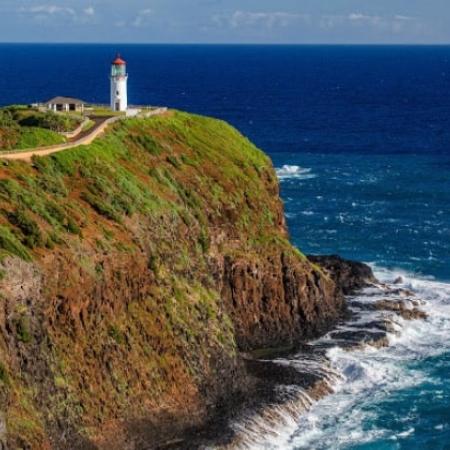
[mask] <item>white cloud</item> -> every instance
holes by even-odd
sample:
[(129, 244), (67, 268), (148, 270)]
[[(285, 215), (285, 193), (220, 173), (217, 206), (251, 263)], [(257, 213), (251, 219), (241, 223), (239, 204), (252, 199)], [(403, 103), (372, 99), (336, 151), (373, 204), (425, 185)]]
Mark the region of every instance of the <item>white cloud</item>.
[(48, 16), (57, 15), (67, 15), (74, 16), (77, 14), (73, 8), (60, 6), (51, 4), (42, 4), (44, 5), (39, 5), (28, 7), (22, 7), (18, 10), (22, 13), (26, 13), (34, 15), (50, 15)]
[(396, 15), (394, 16), (395, 20), (402, 21), (412, 21), (417, 19), (414, 17), (402, 15)]
[(274, 12), (254, 12), (238, 10), (231, 15), (216, 15), (212, 16), (212, 19), (215, 24), (221, 26), (230, 26), (233, 28), (262, 26), (266, 28), (282, 27), (286, 27), (293, 23), (300, 21), (307, 21), (310, 15), (285, 12), (280, 11)]
[(75, 10), (74, 8), (61, 6), (54, 4), (43, 4), (26, 7), (22, 7), (17, 10), (22, 15), (30, 17), (33, 20), (40, 22), (49, 22), (53, 19), (63, 20), (82, 24), (91, 23), (95, 15), (95, 10), (93, 6), (89, 6), (81, 10)]
[(139, 27), (144, 26), (148, 18), (152, 16), (154, 13), (152, 9), (148, 8), (140, 11), (139, 12), (133, 22), (133, 26), (135, 27)]
[(362, 13), (353, 13), (349, 14), (348, 19), (351, 21), (358, 22), (365, 22), (378, 23), (378, 22), (383, 19), (379, 16), (360, 14)]
[(356, 27), (367, 26), (384, 30), (390, 29), (396, 32), (402, 32), (408, 22), (415, 22), (417, 18), (403, 15), (385, 16), (364, 14), (360, 12), (353, 12), (347, 15), (327, 15), (321, 16), (319, 23), (322, 28), (331, 29), (337, 27), (352, 25)]
[(83, 11), (85, 15), (90, 16), (94, 16), (95, 14), (95, 10), (93, 6), (88, 6), (90, 7), (85, 8)]

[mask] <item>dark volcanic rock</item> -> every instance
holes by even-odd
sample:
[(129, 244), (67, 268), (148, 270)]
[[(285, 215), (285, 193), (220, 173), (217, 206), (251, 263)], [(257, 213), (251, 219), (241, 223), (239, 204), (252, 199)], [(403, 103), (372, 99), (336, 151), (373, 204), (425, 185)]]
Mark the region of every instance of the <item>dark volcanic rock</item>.
[(309, 255), (308, 258), (312, 263), (316, 264), (327, 271), (335, 282), (345, 295), (349, 295), (377, 281), (370, 267), (365, 264), (358, 262), (344, 259), (336, 255), (328, 256), (319, 256)]
[(388, 342), (387, 335), (385, 331), (357, 330), (349, 330), (347, 331), (337, 331), (330, 334), (330, 337), (336, 340), (340, 341), (344, 341), (342, 347), (347, 348), (358, 347), (362, 346), (369, 345), (377, 347), (384, 347), (388, 346)]
[[(397, 301), (387, 300), (389, 299), (384, 299), (375, 303), (373, 306), (375, 310), (382, 310), (391, 311), (397, 314), (402, 317), (406, 320), (423, 320), (428, 317), (427, 313), (421, 310), (416, 307), (408, 307), (408, 303), (402, 300)], [(412, 305), (415, 304), (412, 302), (408, 302)]]

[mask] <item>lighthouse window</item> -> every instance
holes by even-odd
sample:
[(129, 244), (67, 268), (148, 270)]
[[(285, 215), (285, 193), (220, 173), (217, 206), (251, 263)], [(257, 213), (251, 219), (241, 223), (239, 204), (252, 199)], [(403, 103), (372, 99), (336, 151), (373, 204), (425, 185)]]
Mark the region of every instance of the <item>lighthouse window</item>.
[(117, 89), (116, 93), (117, 97), (119, 95), (119, 91)]

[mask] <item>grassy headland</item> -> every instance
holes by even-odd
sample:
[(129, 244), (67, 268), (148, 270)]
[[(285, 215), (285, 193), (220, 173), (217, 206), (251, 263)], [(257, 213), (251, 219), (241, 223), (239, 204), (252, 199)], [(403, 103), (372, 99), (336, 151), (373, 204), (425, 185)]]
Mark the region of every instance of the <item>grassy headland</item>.
[(334, 284), (320, 271), (311, 266), (288, 241), (276, 175), (269, 158), (232, 127), (219, 120), (172, 111), (161, 116), (121, 120), (90, 145), (63, 151), (47, 157), (34, 157), (31, 164), (18, 161), (0, 161), (0, 291), (3, 302), (0, 311), (0, 410), (4, 412), (10, 448), (125, 448), (127, 435), (161, 429), (161, 416), (171, 425), (188, 426), (202, 423), (217, 403), (247, 387), (238, 355), (240, 350), (287, 345), (294, 339), (316, 334), (334, 318), (342, 305), (335, 295)]

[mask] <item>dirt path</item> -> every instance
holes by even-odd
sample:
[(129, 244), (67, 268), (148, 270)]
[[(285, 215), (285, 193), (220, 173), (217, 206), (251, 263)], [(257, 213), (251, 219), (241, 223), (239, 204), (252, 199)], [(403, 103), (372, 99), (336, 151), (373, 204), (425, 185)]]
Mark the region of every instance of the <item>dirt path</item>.
[[(117, 121), (126, 118), (123, 116), (114, 116), (112, 117), (93, 117), (91, 118), (95, 123), (94, 127), (88, 130), (82, 132), (72, 141), (62, 144), (45, 147), (41, 147), (27, 150), (13, 151), (4, 154), (0, 153), (0, 159), (16, 160), (31, 161), (32, 156), (44, 156), (48, 155), (69, 149), (82, 145), (89, 145), (99, 136), (104, 132), (109, 125)], [(145, 114), (146, 117), (163, 114), (167, 111), (167, 108), (159, 108)]]

